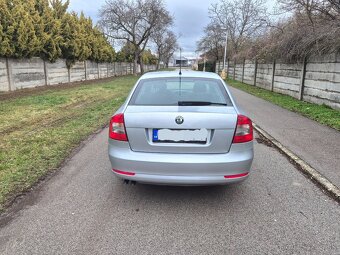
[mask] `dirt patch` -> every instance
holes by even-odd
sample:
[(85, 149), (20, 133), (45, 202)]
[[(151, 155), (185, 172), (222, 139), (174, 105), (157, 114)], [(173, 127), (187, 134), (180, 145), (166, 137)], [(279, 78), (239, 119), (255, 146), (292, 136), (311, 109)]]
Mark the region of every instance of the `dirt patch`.
[(259, 133), (258, 132), (258, 136), (260, 136), (255, 138), (257, 142), (257, 143), (266, 145), (266, 146), (270, 147), (274, 147), (274, 146), (269, 140)]

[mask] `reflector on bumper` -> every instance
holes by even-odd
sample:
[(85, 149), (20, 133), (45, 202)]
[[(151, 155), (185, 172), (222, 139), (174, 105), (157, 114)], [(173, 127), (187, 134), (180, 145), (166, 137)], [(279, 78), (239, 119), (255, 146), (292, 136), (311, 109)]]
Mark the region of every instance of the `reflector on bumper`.
[(234, 175), (230, 175), (224, 176), (224, 178), (229, 179), (239, 178), (247, 176), (249, 173), (248, 172), (246, 173), (238, 174)]
[(121, 171), (121, 170), (112, 169), (112, 171), (118, 174), (124, 175), (133, 176), (136, 174), (132, 172)]

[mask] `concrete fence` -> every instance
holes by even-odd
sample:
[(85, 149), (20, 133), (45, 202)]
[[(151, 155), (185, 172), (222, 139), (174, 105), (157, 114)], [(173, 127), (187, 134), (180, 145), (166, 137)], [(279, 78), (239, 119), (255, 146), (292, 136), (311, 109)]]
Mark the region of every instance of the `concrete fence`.
[[(309, 58), (300, 63), (284, 63), (278, 60), (269, 63), (245, 60), (236, 62), (229, 60), (227, 61), (226, 70), (228, 77), (242, 82), (269, 90), (289, 95), (298, 99), (318, 104), (324, 104), (336, 109), (340, 109), (340, 54), (333, 54), (322, 56)], [(216, 72), (220, 73), (223, 68), (223, 62), (218, 62), (216, 66)]]
[[(78, 81), (83, 81), (125, 75), (133, 73), (133, 63), (98, 63), (89, 61), (77, 62), (69, 69), (67, 68), (65, 60), (59, 58), (56, 62), (52, 63), (45, 61), (40, 58), (22, 59), (18, 59), (0, 58), (0, 91), (13, 91), (18, 89), (35, 87), (39, 86), (54, 85)], [(145, 71), (155, 70), (157, 65), (145, 65)]]

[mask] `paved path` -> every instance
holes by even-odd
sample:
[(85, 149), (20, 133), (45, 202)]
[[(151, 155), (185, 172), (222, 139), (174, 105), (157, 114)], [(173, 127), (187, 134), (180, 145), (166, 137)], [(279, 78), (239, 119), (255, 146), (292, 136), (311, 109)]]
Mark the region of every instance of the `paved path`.
[(238, 104), (252, 119), (258, 125), (285, 146), (325, 176), (335, 185), (340, 188), (340, 132), (319, 124), (316, 122), (300, 115), (284, 109), (271, 103), (234, 88), (230, 88)]
[(13, 206), (12, 217), (0, 218), (0, 254), (182, 254), (340, 254), (340, 207), (298, 171), (275, 149), (259, 143), (255, 144), (255, 159), (253, 164), (251, 177), (241, 185), (214, 187), (173, 187), (138, 185), (134, 186), (125, 185), (111, 174), (107, 153), (107, 130), (104, 130), (90, 141), (53, 177), (37, 191), (30, 194), (16, 206), (25, 206), (17, 212)]

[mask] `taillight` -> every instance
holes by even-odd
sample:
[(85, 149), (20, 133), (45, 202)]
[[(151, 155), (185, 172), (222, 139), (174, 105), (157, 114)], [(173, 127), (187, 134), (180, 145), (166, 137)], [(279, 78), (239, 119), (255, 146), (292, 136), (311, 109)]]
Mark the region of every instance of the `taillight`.
[(233, 143), (240, 143), (249, 142), (253, 140), (253, 130), (252, 121), (247, 117), (243, 115), (238, 115), (237, 120), (237, 122), (235, 134), (233, 139)]
[(121, 114), (114, 115), (111, 119), (109, 129), (109, 137), (112, 139), (122, 141), (128, 141), (128, 139), (126, 133), (124, 121), (124, 116), (121, 112)]

